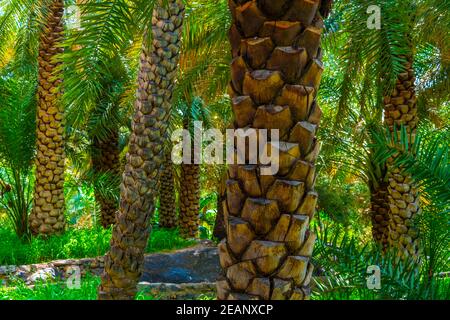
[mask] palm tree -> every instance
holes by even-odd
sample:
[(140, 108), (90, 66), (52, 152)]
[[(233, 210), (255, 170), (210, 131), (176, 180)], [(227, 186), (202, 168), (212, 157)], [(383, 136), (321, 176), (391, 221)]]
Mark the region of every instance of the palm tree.
[(196, 238), (198, 233), (199, 224), (200, 202), (200, 165), (196, 164), (183, 164), (182, 163), (181, 167), (180, 196), (179, 200), (180, 206), (180, 215), (178, 223), (180, 234), (183, 238)]
[(178, 122), (184, 129), (189, 131), (191, 136), (191, 163), (182, 163), (180, 177), (180, 193), (179, 197), (180, 213), (178, 222), (180, 235), (185, 238), (194, 238), (197, 236), (199, 224), (200, 202), (201, 191), (200, 182), (200, 170), (201, 168), (199, 164), (194, 163), (195, 154), (194, 145), (194, 121), (201, 121), (205, 128), (210, 128), (210, 123), (209, 110), (201, 98), (196, 97), (190, 101), (180, 101), (177, 105), (173, 119), (174, 122)]
[(110, 250), (105, 257), (105, 271), (102, 276), (102, 283), (99, 290), (99, 299), (131, 299), (135, 296), (137, 283), (142, 271), (143, 257), (149, 236), (150, 220), (154, 210), (154, 201), (157, 194), (160, 168), (164, 160), (164, 153), (163, 142), (168, 125), (168, 120), (170, 113), (172, 92), (177, 71), (184, 7), (180, 0), (172, 0), (166, 5), (162, 1), (154, 11), (151, 29), (151, 43), (149, 43), (150, 34), (145, 34), (141, 53), (138, 80), (137, 97), (132, 125), (132, 129), (120, 191), (120, 208), (116, 217), (117, 222), (113, 230)]
[[(123, 170), (120, 157), (121, 150), (120, 143), (120, 128), (129, 121), (127, 121), (129, 113), (127, 104), (121, 101), (131, 80), (131, 76), (127, 70), (128, 65), (125, 57), (116, 56), (112, 57), (109, 68), (110, 73), (103, 78), (101, 86), (103, 94), (100, 95), (98, 100), (93, 103), (92, 110), (84, 115), (85, 121), (83, 124), (90, 142), (90, 148), (93, 177), (109, 176), (109, 180), (114, 190), (114, 194), (119, 194), (119, 184), (120, 174)], [(103, 227), (107, 228), (115, 223), (115, 216), (119, 205), (118, 196), (112, 197), (105, 194), (103, 186), (95, 184), (94, 180), (94, 187), (96, 200), (100, 206), (100, 222)], [(74, 113), (78, 113), (78, 110), (73, 110)]]
[[(388, 242), (390, 246), (401, 248), (404, 255), (414, 256), (418, 256), (418, 233), (414, 225), (414, 221), (416, 217), (420, 212), (419, 196), (417, 187), (410, 174), (406, 173), (402, 166), (394, 166), (394, 157), (387, 159), (388, 179), (389, 185), (387, 185), (390, 217), (389, 222)], [(392, 133), (396, 127), (405, 126), (411, 143), (414, 143), (418, 119), (417, 115), (416, 94), (414, 84), (415, 80), (414, 71), (412, 68), (412, 57), (404, 66), (406, 72), (399, 74), (396, 87), (391, 94), (386, 96), (384, 100), (385, 121)]]
[[(120, 173), (120, 157), (118, 130), (109, 134), (106, 140), (102, 140), (98, 138), (94, 138), (92, 162), (93, 171), (98, 174), (108, 173), (118, 177)], [(95, 197), (100, 206), (101, 212), (101, 225), (105, 228), (107, 228), (115, 223), (115, 215), (118, 208), (118, 203), (116, 200), (105, 197), (99, 189), (95, 187)]]
[(64, 172), (65, 164), (64, 141), (64, 113), (60, 101), (62, 86), (61, 72), (59, 69), (60, 63), (55, 59), (58, 54), (62, 53), (63, 25), (62, 17), (64, 10), (63, 0), (53, 0), (48, 5), (44, 24), (40, 36), (38, 61), (39, 63), (37, 117), (37, 142), (36, 177), (33, 205), (33, 209), (29, 218), (32, 234), (42, 234), (46, 235), (64, 232), (65, 222), (64, 212), (65, 208), (64, 195)]
[[(122, 170), (120, 160), (120, 128), (127, 125), (131, 109), (128, 97), (132, 80), (130, 58), (126, 53), (128, 47), (113, 51), (106, 60), (100, 59), (91, 59), (90, 68), (101, 71), (96, 76), (96, 93), (85, 91), (85, 87), (79, 85), (85, 81), (85, 68), (78, 63), (79, 52), (85, 53), (82, 49), (89, 49), (90, 43), (79, 39), (85, 32), (86, 14), (89, 14), (90, 2), (79, 0), (77, 4), (75, 19), (69, 20), (73, 22), (68, 28), (67, 50), (63, 57), (66, 66), (65, 70), (66, 82), (63, 100), (66, 106), (66, 128), (68, 133), (66, 147), (66, 153), (72, 166), (69, 168), (81, 173), (80, 178), (93, 186), (96, 200), (100, 208), (99, 222), (105, 229), (115, 223), (115, 216), (119, 203), (118, 199), (120, 174)], [(104, 184), (108, 184), (106, 190)]]
[(59, 61), (56, 57), (62, 52), (63, 24), (63, 1), (51, 0), (46, 0), (42, 2), (30, 1), (7, 1), (2, 5), (3, 14), (0, 19), (2, 43), (0, 45), (1, 60), (0, 65), (4, 65), (9, 62), (16, 75), (25, 74), (33, 77), (37, 71), (37, 100), (36, 143), (37, 155), (35, 159), (36, 169), (36, 180), (34, 186), (33, 208), (29, 218), (30, 229), (33, 234), (41, 234), (46, 235), (63, 232), (65, 224), (64, 209), (64, 194), (63, 190), (65, 157), (64, 148), (64, 123), (62, 106), (60, 102), (62, 80)]
[[(194, 1), (188, 3), (186, 19), (184, 24), (182, 54), (180, 62), (180, 74), (177, 87), (174, 93), (174, 100), (178, 101), (192, 97), (201, 97), (210, 114), (208, 120), (213, 128), (219, 128), (224, 133), (232, 121), (232, 113), (229, 107), (229, 97), (224, 92), (230, 80), (229, 67), (231, 56), (227, 39), (227, 32), (231, 24), (227, 0), (207, 1), (201, 3)], [(217, 188), (218, 194), (225, 188), (220, 187), (222, 174), (225, 169), (224, 165), (208, 166), (203, 168), (207, 173), (208, 179), (203, 180), (204, 186)], [(189, 185), (184, 184), (186, 205), (180, 197), (180, 205), (186, 207), (185, 212), (189, 211), (193, 214), (185, 214), (188, 226), (190, 221), (194, 221), (190, 217), (197, 217), (198, 210), (188, 210), (190, 206), (198, 200), (189, 201), (187, 197), (190, 192)], [(198, 173), (188, 171), (195, 171), (193, 166), (184, 166), (188, 175), (194, 177)], [(217, 220), (224, 216), (220, 213), (222, 207), (220, 198), (217, 204)], [(178, 114), (175, 121), (181, 127), (182, 121)], [(195, 200), (198, 196), (190, 197)], [(205, 122), (206, 119), (199, 119)], [(222, 224), (218, 223), (217, 228)]]
[[(348, 114), (348, 102), (353, 95), (359, 95), (358, 102), (373, 94), (378, 105), (384, 107), (384, 122), (392, 133), (402, 126), (406, 126), (410, 142), (414, 142), (418, 120), (416, 80), (413, 65), (413, 59), (425, 44), (431, 44), (446, 52), (448, 47), (448, 41), (442, 41), (438, 26), (448, 25), (448, 15), (442, 14), (442, 3), (433, 0), (404, 2), (399, 5), (396, 1), (387, 0), (377, 3), (382, 12), (382, 21), (381, 30), (371, 30), (367, 28), (367, 22), (359, 17), (364, 15), (371, 2), (363, 0), (344, 2), (344, 19), (355, 22), (344, 27), (346, 36), (342, 56), (346, 62), (341, 83), (339, 108), (337, 114), (339, 120), (345, 119)], [(419, 194), (412, 178), (400, 167), (393, 167), (394, 159), (388, 159), (386, 164), (379, 164), (381, 168), (378, 181), (373, 181), (378, 188), (371, 188), (372, 195), (371, 202), (374, 239), (383, 245), (399, 248), (403, 255), (418, 256), (418, 234), (414, 227), (414, 219), (420, 214)], [(362, 84), (360, 91), (354, 90), (359, 80)], [(360, 74), (364, 75), (361, 79)]]
[(317, 194), (314, 190), (315, 172), (314, 164), (319, 152), (320, 145), (315, 136), (322, 112), (316, 101), (317, 94), (323, 69), (320, 39), (324, 25), (323, 20), (330, 8), (331, 1), (300, 1), (229, 1), (233, 22), (229, 33), (233, 58), (231, 65), (232, 78), (230, 88), (236, 128), (252, 127), (262, 129), (279, 129), (281, 139), (279, 143), (269, 142), (267, 148), (278, 148), (280, 153), (278, 173), (272, 176), (261, 175), (259, 165), (233, 165), (228, 168), (230, 178), (227, 182), (227, 199), (224, 205), (227, 236), (219, 245), (220, 261), (225, 277), (217, 282), (218, 299), (290, 299), (299, 300), (308, 299), (313, 268), (311, 257), (316, 236), (309, 230), (309, 225), (314, 216)]
[(218, 184), (217, 197), (217, 206), (216, 204), (217, 211), (214, 226), (213, 232), (213, 236), (219, 240), (226, 238), (226, 233), (224, 217), (223, 203), (226, 199), (226, 181), (228, 177), (226, 171), (222, 173), (222, 177), (221, 182), (220, 180)]
[[(192, 100), (188, 98), (201, 96), (203, 100), (208, 102), (205, 106), (210, 107), (220, 105), (220, 110), (223, 114), (223, 92), (229, 80), (228, 64), (231, 58), (227, 49), (226, 32), (230, 22), (226, 0), (208, 1), (200, 3), (195, 1), (188, 1), (186, 8), (186, 17), (183, 28), (183, 40), (179, 67), (180, 73), (174, 93), (173, 101)], [(200, 190), (191, 192), (187, 183), (181, 184), (185, 179), (180, 178), (183, 172), (191, 181), (200, 181), (196, 178), (200, 168), (188, 165), (183, 166), (183, 170), (176, 171), (175, 177), (184, 196), (179, 199), (186, 221), (184, 230), (189, 230), (187, 226), (192, 225), (192, 232), (188, 232), (186, 236), (195, 234), (198, 223), (194, 223), (199, 210), (190, 208), (196, 208)], [(176, 221), (176, 213), (172, 203), (173, 196), (172, 192), (173, 186), (169, 165), (162, 173), (162, 187), (165, 191), (160, 197), (160, 225), (172, 228), (175, 221), (177, 226), (181, 221)], [(182, 110), (174, 109), (173, 118), (170, 123), (179, 128), (183, 127), (183, 113), (187, 112), (186, 116), (191, 116), (194, 120), (196, 107), (189, 111), (186, 104), (178, 103), (178, 107), (183, 106)], [(216, 128), (224, 125), (224, 118), (222, 117), (214, 124)], [(200, 188), (199, 182), (194, 183)], [(208, 180), (213, 184), (213, 180)]]
[(171, 158), (171, 154), (170, 150), (165, 150), (165, 157), (162, 170), (161, 172), (160, 183), (159, 197), (160, 201), (159, 214), (159, 226), (165, 228), (174, 228), (177, 226), (176, 201), (175, 189), (174, 172), (173, 164)]
[(37, 156), (35, 157), (36, 175), (34, 190), (33, 208), (28, 220), (30, 231), (34, 234), (41, 234), (46, 235), (63, 232), (65, 224), (64, 209), (64, 194), (63, 190), (65, 158), (64, 145), (64, 115), (60, 101), (62, 88), (61, 63), (57, 56), (62, 52), (64, 1), (54, 0), (47, 0), (39, 2), (31, 1), (5, 1), (2, 5), (2, 15), (0, 19), (2, 43), (0, 45), (1, 60), (0, 65), (7, 65), (11, 68), (13, 76), (37, 78), (36, 147)]

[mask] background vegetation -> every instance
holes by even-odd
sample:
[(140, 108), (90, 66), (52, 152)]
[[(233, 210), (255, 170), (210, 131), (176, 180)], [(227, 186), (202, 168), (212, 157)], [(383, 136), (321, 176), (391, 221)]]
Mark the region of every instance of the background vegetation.
[[(449, 0), (378, 1), (382, 10), (383, 30), (366, 29), (366, 10), (370, 0), (335, 1), (332, 14), (326, 21), (326, 33), (323, 40), (325, 69), (319, 96), (323, 117), (318, 139), (324, 142), (318, 162), (316, 188), (319, 194), (318, 212), (314, 226), (319, 235), (314, 254), (314, 263), (319, 270), (313, 297), (317, 299), (450, 299), (450, 281), (442, 274), (450, 272), (450, 164), (449, 160), (450, 124), (450, 83)], [(67, 29), (63, 55), (64, 101), (66, 116), (66, 147), (68, 159), (65, 176), (66, 218), (67, 227), (64, 233), (47, 238), (33, 237), (28, 229), (28, 217), (31, 211), (35, 170), (36, 83), (38, 71), (36, 59), (39, 25), (42, 13), (34, 0), (7, 0), (0, 7), (0, 265), (40, 263), (56, 259), (93, 257), (105, 254), (109, 247), (111, 230), (100, 225), (100, 207), (96, 199), (96, 192), (109, 199), (119, 201), (118, 178), (109, 172), (99, 173), (94, 170), (91, 160), (93, 142), (117, 129), (121, 163), (127, 151), (140, 43), (138, 36), (149, 22), (151, 7), (138, 1), (90, 1), (82, 7), (87, 17), (81, 30), (76, 28), (76, 13), (73, 1), (67, 0), (64, 18)], [(229, 78), (230, 55), (227, 34), (230, 21), (226, 0), (198, 1), (188, 0), (183, 32), (182, 53), (174, 98), (171, 131), (201, 118), (206, 125), (224, 130), (230, 125), (232, 117), (229, 97), (226, 88)], [(371, 182), (379, 177), (379, 170), (394, 153), (399, 155), (396, 160), (418, 183), (423, 213), (417, 221), (423, 250), (420, 266), (411, 261), (398, 261), (395, 251), (382, 254), (372, 239), (370, 212)], [(400, 128), (393, 136), (382, 127), (382, 101), (384, 93), (391, 88), (402, 68), (405, 49), (413, 53), (419, 116), (417, 139), (412, 144)], [(197, 238), (218, 241), (213, 235), (220, 195), (219, 186), (225, 167), (201, 165), (200, 171), (199, 231)], [(72, 291), (53, 283), (37, 284), (32, 290), (19, 281), (11, 288), (0, 287), (0, 299), (95, 299), (99, 279), (89, 276), (80, 290)], [(147, 248), (148, 253), (182, 248), (196, 244), (195, 240), (181, 237), (177, 229), (159, 228), (159, 204), (152, 222), (154, 227)], [(367, 265), (380, 265), (383, 282), (381, 290), (367, 290)], [(174, 166), (176, 200), (180, 199), (181, 167)], [(139, 293), (138, 298), (154, 299)], [(404, 34), (412, 35), (406, 42)]]

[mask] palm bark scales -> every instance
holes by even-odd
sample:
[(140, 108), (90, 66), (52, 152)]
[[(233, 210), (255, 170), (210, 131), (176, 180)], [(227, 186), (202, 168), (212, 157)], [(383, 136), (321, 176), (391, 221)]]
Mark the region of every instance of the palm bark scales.
[(171, 99), (178, 66), (182, 22), (184, 13), (184, 7), (181, 0), (173, 0), (165, 1), (161, 0), (154, 11), (151, 31), (153, 41), (149, 44), (144, 40), (140, 58), (137, 95), (128, 152), (120, 190), (120, 206), (112, 236), (111, 247), (105, 258), (105, 267), (99, 292), (99, 299), (133, 299), (136, 293), (137, 282), (142, 272), (144, 254), (147, 244), (151, 227), (150, 223), (155, 207), (155, 201), (159, 188), (159, 179), (160, 169), (164, 159), (164, 139), (166, 135), (171, 107)]
[(62, 20), (64, 9), (63, 0), (55, 0), (49, 4), (44, 26), (40, 34), (38, 60), (39, 68), (37, 98), (37, 137), (36, 178), (34, 192), (33, 208), (29, 218), (30, 229), (33, 234), (49, 235), (63, 232), (65, 225), (64, 212), (65, 208), (64, 195), (64, 169), (65, 163), (64, 140), (64, 120), (63, 109), (60, 101), (62, 86), (62, 78), (59, 69), (60, 63), (54, 58), (64, 50), (61, 46), (63, 38), (63, 24)]
[(279, 172), (272, 176), (261, 175), (261, 165), (229, 165), (226, 198), (223, 204), (227, 236), (219, 245), (220, 262), (223, 269), (223, 278), (217, 282), (218, 299), (304, 300), (309, 298), (313, 266), (311, 258), (316, 237), (309, 227), (314, 216), (318, 194), (314, 191), (315, 175), (315, 163), (320, 147), (316, 134), (322, 114), (316, 100), (322, 72), (320, 40), (323, 27), (323, 18), (319, 11), (327, 12), (330, 1), (308, 0), (253, 1), (243, 0), (230, 0), (229, 5), (233, 20), (229, 35), (232, 48), (233, 59), (231, 65), (232, 80), (230, 86), (236, 128), (279, 129), (281, 142), (269, 142), (267, 148), (279, 148)]
[(374, 239), (382, 248), (386, 248), (388, 244), (389, 224), (389, 214), (388, 193), (387, 189), (388, 187), (387, 183), (382, 183), (374, 190), (372, 190), (371, 199), (371, 209), (372, 231), (372, 235)]
[[(401, 166), (394, 165), (395, 157), (399, 155), (395, 155), (388, 159), (387, 163), (388, 169), (388, 198), (390, 219), (389, 220), (389, 235), (388, 242), (391, 247), (397, 248), (402, 256), (408, 256), (414, 258), (418, 256), (419, 245), (418, 233), (414, 225), (414, 220), (420, 212), (419, 196), (417, 188), (411, 176), (403, 171)], [(385, 106), (385, 122), (389, 127), (391, 131), (399, 134), (401, 125), (406, 128), (409, 144), (414, 143), (418, 121), (415, 88), (414, 84), (415, 80), (414, 71), (412, 67), (412, 58), (405, 64), (405, 72), (398, 75), (396, 86), (390, 96), (386, 96), (384, 100)]]
[(159, 226), (165, 228), (175, 228), (177, 225), (176, 206), (174, 177), (174, 173), (173, 164), (171, 159), (170, 152), (166, 152), (166, 156), (165, 160), (161, 174), (160, 181), (160, 198), (159, 221)]
[[(113, 130), (105, 139), (95, 138), (94, 137), (92, 161), (92, 166), (95, 173), (100, 174), (108, 174), (116, 176), (120, 175), (120, 161), (119, 138), (118, 130)], [(101, 225), (105, 228), (115, 224), (115, 216), (118, 209), (118, 202), (114, 199), (106, 197), (97, 187), (95, 190), (95, 196), (96, 200), (100, 206), (100, 219)]]

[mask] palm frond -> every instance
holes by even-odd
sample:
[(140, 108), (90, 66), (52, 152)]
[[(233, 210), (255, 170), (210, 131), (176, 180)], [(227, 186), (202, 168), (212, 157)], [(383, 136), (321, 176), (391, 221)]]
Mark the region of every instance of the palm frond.
[(395, 160), (393, 165), (401, 167), (406, 172), (411, 175), (421, 190), (422, 196), (426, 197), (437, 206), (442, 207), (447, 213), (450, 208), (450, 171), (449, 150), (450, 132), (447, 128), (430, 132), (419, 132), (414, 139), (406, 132), (406, 127), (397, 128), (392, 133), (388, 130), (384, 133), (374, 131), (375, 145), (377, 149), (376, 159), (380, 161), (385, 161), (390, 157), (395, 156)]

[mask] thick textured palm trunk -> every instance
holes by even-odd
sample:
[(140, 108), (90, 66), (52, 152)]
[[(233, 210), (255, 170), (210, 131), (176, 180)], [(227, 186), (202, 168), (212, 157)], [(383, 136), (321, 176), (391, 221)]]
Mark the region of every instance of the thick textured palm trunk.
[[(414, 258), (418, 257), (418, 233), (413, 224), (413, 220), (420, 212), (419, 198), (418, 191), (410, 175), (406, 174), (401, 167), (394, 166), (395, 155), (388, 160), (388, 179), (389, 183), (388, 190), (389, 212), (390, 216), (389, 229), (389, 237), (388, 241), (390, 246), (399, 249), (400, 254)], [(399, 133), (401, 125), (405, 126), (408, 133), (408, 138), (410, 143), (414, 142), (418, 120), (417, 113), (416, 99), (414, 82), (415, 78), (411, 59), (405, 67), (406, 71), (398, 76), (396, 87), (390, 96), (385, 97), (385, 121), (393, 133), (395, 124)]]
[(200, 197), (200, 166), (197, 164), (182, 164), (181, 167), (180, 196), (180, 210), (179, 225), (180, 235), (184, 238), (194, 238), (197, 236), (199, 225)]
[(137, 282), (142, 272), (144, 254), (151, 229), (150, 223), (155, 207), (155, 201), (159, 188), (159, 175), (161, 166), (164, 160), (164, 139), (167, 129), (171, 106), (172, 92), (176, 77), (180, 46), (181, 30), (184, 12), (184, 7), (181, 0), (173, 0), (165, 1), (161, 0), (153, 12), (152, 41), (149, 46), (144, 43), (140, 58), (140, 67), (138, 75), (138, 82), (137, 99), (135, 105), (135, 112), (132, 122), (132, 131), (120, 191), (120, 206), (113, 231), (110, 250), (105, 257), (105, 270), (102, 276), (102, 281), (99, 291), (99, 299), (133, 299), (136, 293)]
[(64, 180), (65, 155), (64, 150), (64, 131), (63, 110), (60, 100), (62, 85), (62, 79), (60, 73), (57, 69), (60, 63), (55, 61), (55, 56), (64, 50), (60, 47), (63, 37), (63, 25), (62, 18), (64, 9), (62, 0), (55, 0), (49, 6), (45, 24), (40, 37), (38, 61), (39, 65), (37, 104), (37, 142), (36, 173), (33, 208), (29, 218), (31, 233), (36, 234), (49, 235), (63, 232), (65, 225), (64, 211), (65, 207), (63, 186)]
[(318, 194), (314, 191), (315, 175), (315, 161), (319, 153), (320, 145), (315, 136), (322, 115), (316, 99), (323, 68), (321, 60), (320, 36), (324, 25), (320, 12), (327, 12), (331, 1), (307, 0), (251, 1), (244, 0), (229, 2), (233, 20), (230, 35), (233, 58), (231, 66), (232, 76), (231, 86), (232, 102), (236, 128), (279, 129), (281, 142), (269, 142), (266, 149), (278, 148), (280, 170), (274, 175), (261, 175), (261, 165), (229, 165), (229, 179), (227, 183), (227, 200), (223, 202), (227, 236), (219, 245), (220, 261), (225, 277), (217, 282), (218, 299), (262, 299), (281, 300), (288, 299), (299, 300), (308, 299), (310, 295), (310, 285), (313, 269), (311, 258), (316, 236), (311, 232), (309, 227), (314, 215)]
[(388, 243), (389, 221), (389, 214), (388, 193), (387, 189), (388, 185), (385, 183), (380, 183), (376, 190), (372, 190), (371, 199), (370, 197), (371, 207), (372, 233), (374, 239), (381, 247), (386, 248)]
[(174, 228), (177, 226), (176, 203), (173, 165), (170, 152), (166, 151), (165, 160), (161, 174), (160, 181), (160, 196), (159, 223), (160, 227), (167, 228)]
[[(120, 175), (120, 161), (119, 138), (118, 130), (114, 130), (106, 139), (102, 140), (95, 138), (94, 140), (92, 162), (94, 173), (102, 174), (107, 173), (116, 176)], [(101, 191), (96, 189), (95, 192), (95, 196), (97, 201), (100, 206), (100, 211), (101, 225), (105, 228), (107, 228), (115, 223), (115, 216), (118, 209), (118, 203), (116, 200), (105, 197)]]

